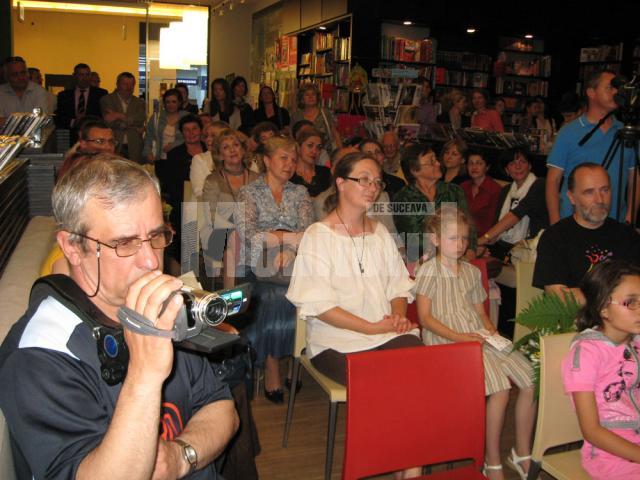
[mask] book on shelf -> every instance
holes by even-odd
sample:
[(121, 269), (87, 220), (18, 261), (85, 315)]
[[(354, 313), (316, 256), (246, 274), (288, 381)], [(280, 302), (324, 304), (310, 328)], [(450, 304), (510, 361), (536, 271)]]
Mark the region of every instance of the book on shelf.
[(501, 52), (494, 64), (494, 76), (512, 75), (517, 76), (549, 77), (551, 73), (551, 56), (545, 56), (533, 58), (523, 58), (520, 56), (515, 56), (508, 52)]
[(585, 47), (580, 50), (580, 63), (591, 62), (618, 62), (622, 61), (623, 55), (623, 42), (613, 45), (602, 45), (595, 47)]
[(334, 71), (334, 81), (336, 85), (344, 87), (348, 86), (349, 80), (350, 66), (347, 64), (336, 64)]
[(334, 39), (334, 35), (331, 33), (316, 33), (314, 36), (314, 51), (320, 51), (334, 48), (333, 47)]
[(334, 41), (334, 56), (335, 60), (343, 61), (346, 60), (350, 60), (350, 48), (351, 40), (350, 36), (345, 38), (336, 38)]
[(403, 62), (430, 63), (435, 63), (436, 45), (434, 39), (413, 40), (397, 37), (381, 35), (381, 48), (380, 50), (381, 58), (385, 60), (393, 60)]
[(391, 89), (390, 85), (382, 83), (369, 83), (367, 86), (367, 92), (365, 100), (365, 103), (372, 106), (378, 106), (385, 107), (393, 105), (391, 93)]
[(546, 80), (528, 79), (524, 78), (519, 80), (515, 79), (500, 77), (496, 77), (495, 84), (495, 93), (501, 95), (534, 96), (548, 96), (548, 83)]
[(305, 53), (301, 55), (300, 65), (309, 65), (311, 64), (311, 60), (312, 54), (310, 53)]
[(436, 85), (458, 86), (463, 87), (486, 88), (488, 83), (489, 77), (488, 73), (468, 71), (450, 70), (444, 67), (436, 67)]
[(436, 63), (448, 69), (489, 71), (491, 66), (491, 59), (488, 55), (476, 54), (468, 52), (453, 52), (438, 50), (436, 57)]

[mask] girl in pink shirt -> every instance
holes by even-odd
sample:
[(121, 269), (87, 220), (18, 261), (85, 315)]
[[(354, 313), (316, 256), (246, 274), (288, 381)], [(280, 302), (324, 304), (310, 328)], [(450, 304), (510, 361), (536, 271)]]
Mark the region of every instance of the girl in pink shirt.
[(562, 372), (565, 390), (572, 395), (580, 426), (585, 440), (582, 450), (582, 465), (592, 478), (610, 480), (640, 478), (640, 397), (639, 383), (640, 319), (640, 268), (625, 261), (608, 261), (596, 265), (583, 279), (581, 289), (586, 299), (586, 303), (580, 312), (577, 322), (580, 332), (574, 341), (569, 353), (562, 362)]

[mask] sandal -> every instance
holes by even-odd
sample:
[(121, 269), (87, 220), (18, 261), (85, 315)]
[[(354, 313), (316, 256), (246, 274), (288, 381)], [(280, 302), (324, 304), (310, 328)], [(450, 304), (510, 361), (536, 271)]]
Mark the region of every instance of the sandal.
[(485, 463), (484, 464), (482, 472), (482, 473), (485, 477), (488, 475), (488, 471), (493, 471), (502, 470), (502, 468), (503, 468), (501, 464), (495, 465), (489, 465)]
[(527, 460), (531, 460), (531, 455), (521, 457), (517, 455), (514, 448), (512, 448), (509, 456), (507, 457), (506, 462), (510, 468), (517, 472), (522, 480), (527, 480), (528, 473), (524, 471), (520, 464), (522, 462)]

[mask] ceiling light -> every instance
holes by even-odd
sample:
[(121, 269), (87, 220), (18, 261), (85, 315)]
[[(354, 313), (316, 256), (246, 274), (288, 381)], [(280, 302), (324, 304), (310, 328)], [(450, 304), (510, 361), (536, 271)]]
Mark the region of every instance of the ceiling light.
[(532, 39), (535, 37), (531, 34), (527, 34), (523, 37), (525, 38), (528, 39)]
[(321, 26), (317, 28), (320, 30), (324, 30), (323, 31), (327, 29), (327, 27), (325, 26)]
[(476, 32), (476, 29), (472, 27), (470, 27), (466, 29), (466, 32), (470, 34), (472, 34)]
[(412, 21), (406, 20), (408, 21), (404, 21), (403, 24), (404, 25), (412, 25), (413, 23)]

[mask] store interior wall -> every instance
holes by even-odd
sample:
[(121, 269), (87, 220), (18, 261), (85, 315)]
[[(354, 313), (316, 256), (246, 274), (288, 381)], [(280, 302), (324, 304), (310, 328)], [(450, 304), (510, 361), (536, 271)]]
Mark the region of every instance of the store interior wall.
[(248, 80), (250, 76), (251, 38), (252, 16), (253, 14), (278, 2), (280, 0), (259, 0), (242, 4), (236, 4), (231, 12), (226, 8), (223, 17), (216, 14), (211, 16), (210, 47), (210, 82), (219, 77), (225, 77), (230, 74), (241, 75)]
[(24, 23), (17, 20), (16, 9), (12, 9), (13, 47), (14, 54), (24, 57), (29, 66), (39, 68), (43, 74), (72, 74), (74, 65), (85, 62), (101, 75), (101, 87), (111, 91), (115, 88), (115, 81), (118, 74), (123, 71), (130, 71), (137, 77), (139, 49), (139, 28), (140, 18), (110, 15), (26, 11)]

